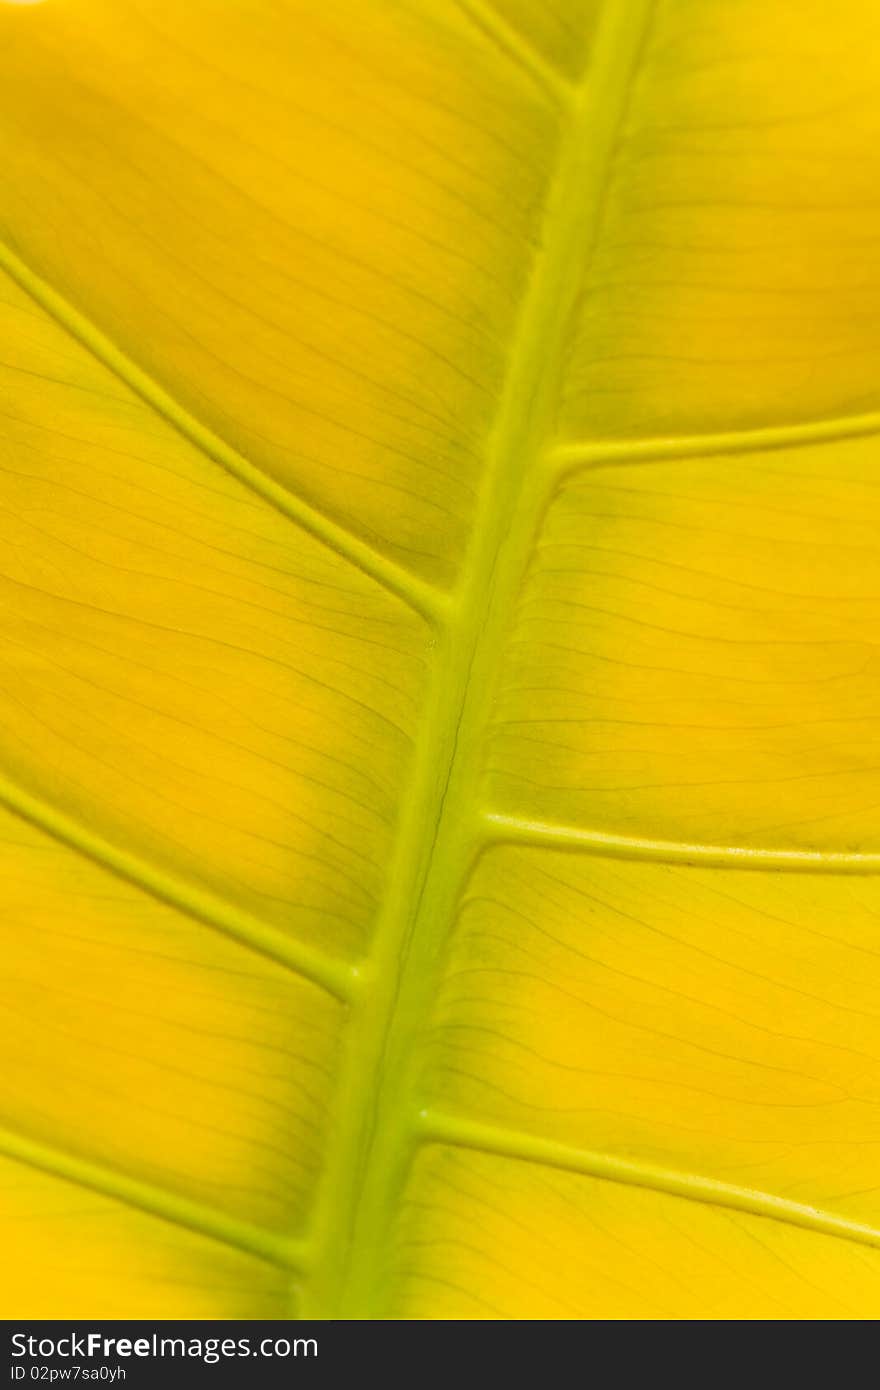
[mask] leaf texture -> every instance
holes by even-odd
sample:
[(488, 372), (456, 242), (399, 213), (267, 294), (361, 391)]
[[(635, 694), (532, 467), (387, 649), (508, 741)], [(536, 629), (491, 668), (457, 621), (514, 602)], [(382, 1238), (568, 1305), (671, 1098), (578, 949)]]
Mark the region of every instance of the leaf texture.
[(193, 0), (51, 0), (0, 9), (0, 892), (1, 976), (0, 1199), (7, 1247), (4, 1317), (870, 1319), (880, 1312), (880, 979), (878, 401), (877, 162), (880, 17), (870, 0), (547, 0)]

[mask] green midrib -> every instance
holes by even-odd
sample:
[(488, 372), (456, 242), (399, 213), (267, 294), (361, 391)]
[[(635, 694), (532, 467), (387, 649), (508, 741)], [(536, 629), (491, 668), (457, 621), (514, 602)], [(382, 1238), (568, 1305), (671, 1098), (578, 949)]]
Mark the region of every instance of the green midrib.
[(492, 437), (471, 549), (447, 624), (436, 623), (435, 676), (389, 881), (391, 886), (372, 955), (352, 1009), (342, 1083), (337, 1098), (337, 1125), (312, 1235), (313, 1271), (302, 1289), (301, 1315), (329, 1318), (377, 1318), (389, 1315), (385, 1299), (393, 1223), (418, 1139), (418, 1038), (437, 986), (441, 957), (452, 928), (461, 887), (482, 842), (479, 811), (480, 752), (500, 653), (515, 598), (552, 481), (552, 472), (544, 463), (558, 399), (567, 332), (598, 233), (611, 161), (648, 23), (652, 0), (609, 0), (593, 47), (591, 69), (568, 111), (546, 210), (542, 239), (520, 315), (503, 396)]

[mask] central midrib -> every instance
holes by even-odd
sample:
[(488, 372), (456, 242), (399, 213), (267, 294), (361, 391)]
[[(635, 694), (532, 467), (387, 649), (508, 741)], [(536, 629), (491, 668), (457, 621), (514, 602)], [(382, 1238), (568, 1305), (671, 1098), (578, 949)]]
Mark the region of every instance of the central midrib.
[(567, 332), (599, 229), (609, 169), (647, 27), (652, 0), (608, 0), (593, 48), (590, 70), (566, 115), (544, 219), (543, 233), (522, 307), (488, 458), (469, 556), (446, 623), (436, 628), (435, 673), (395, 858), (389, 870), (389, 896), (349, 1025), (343, 1079), (337, 1099), (337, 1127), (312, 1236), (314, 1266), (302, 1289), (301, 1315), (328, 1318), (383, 1317), (391, 1223), (419, 1137), (414, 1045), (436, 989), (437, 970), (453, 921), (460, 889), (480, 842), (477, 798), (480, 751), (502, 640), (552, 479), (542, 464), (556, 409)]

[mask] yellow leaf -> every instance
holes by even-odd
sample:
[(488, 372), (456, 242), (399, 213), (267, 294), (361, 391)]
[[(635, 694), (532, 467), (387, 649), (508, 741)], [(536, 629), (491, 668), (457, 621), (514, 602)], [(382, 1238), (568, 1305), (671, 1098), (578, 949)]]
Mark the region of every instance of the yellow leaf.
[(872, 1319), (880, 1310), (880, 1212), (873, 1159), (880, 1139), (880, 780), (878, 291), (874, 269), (880, 15), (871, 0), (352, 0), (53, 0), (0, 3), (0, 939), (0, 1201), (6, 1248), (0, 1310), (7, 1318)]

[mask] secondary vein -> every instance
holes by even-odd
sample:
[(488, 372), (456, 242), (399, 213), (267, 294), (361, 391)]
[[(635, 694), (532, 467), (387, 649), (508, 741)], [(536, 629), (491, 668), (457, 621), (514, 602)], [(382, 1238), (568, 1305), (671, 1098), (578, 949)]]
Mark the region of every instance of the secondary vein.
[(545, 1166), (598, 1179), (639, 1187), (648, 1191), (735, 1210), (869, 1246), (880, 1247), (880, 1229), (812, 1205), (796, 1202), (759, 1189), (748, 1188), (702, 1176), (611, 1155), (451, 1116), (424, 1112), (421, 1118), (423, 1140)]
[(523, 39), (486, 0), (458, 0), (459, 8), (511, 61), (524, 71), (539, 88), (557, 102), (567, 102), (571, 99), (572, 88), (555, 67), (551, 66), (534, 46)]
[(392, 560), (275, 481), (194, 416), (55, 289), (30, 269), (11, 248), (0, 242), (0, 267), (57, 323), (214, 464), (223, 468), (251, 491), (375, 581), (427, 620), (434, 621), (446, 610), (446, 595)]
[(5, 1127), (0, 1127), (0, 1153), (10, 1159), (155, 1216), (165, 1221), (240, 1250), (288, 1270), (301, 1268), (304, 1254), (296, 1242), (283, 1238), (186, 1197), (137, 1178), (107, 1164), (97, 1164), (56, 1144), (47, 1144)]
[(584, 470), (627, 466), (682, 459), (803, 449), (845, 440), (871, 437), (880, 434), (880, 412), (865, 413), (726, 432), (610, 441), (568, 441), (555, 447), (549, 457), (562, 478)]
[(602, 856), (667, 863), (686, 863), (778, 872), (782, 870), (806, 873), (875, 874), (880, 872), (880, 852), (790, 850), (759, 846), (718, 845), (706, 843), (692, 843), (623, 835), (494, 813), (484, 816), (485, 842), (505, 842), (554, 849), (567, 849)]
[(0, 803), (57, 840), (173, 908), (234, 939), (244, 946), (308, 979), (341, 1001), (349, 1000), (354, 990), (357, 972), (343, 962), (322, 955), (205, 889), (181, 879), (130, 851), (116, 846), (83, 824), (28, 791), (0, 772)]

